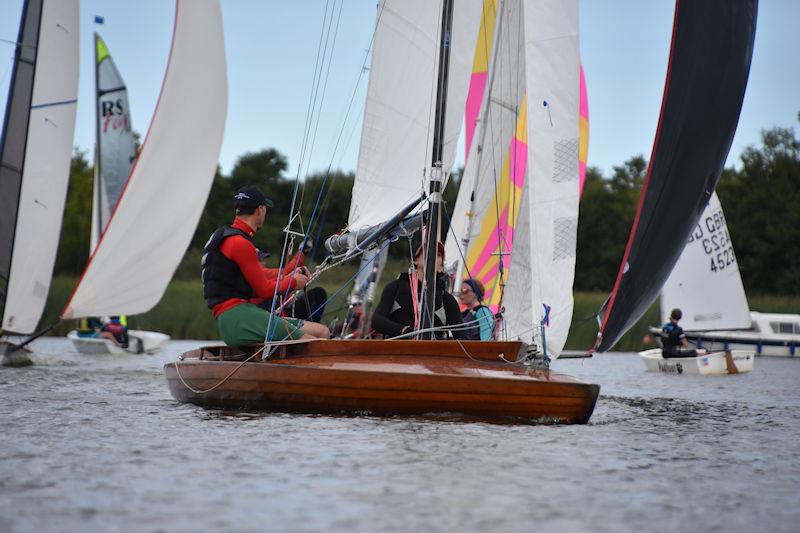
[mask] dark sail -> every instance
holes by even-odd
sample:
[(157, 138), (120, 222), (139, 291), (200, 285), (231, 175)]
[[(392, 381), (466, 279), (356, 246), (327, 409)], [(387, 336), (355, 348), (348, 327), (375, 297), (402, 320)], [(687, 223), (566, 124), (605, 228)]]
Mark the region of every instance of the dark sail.
[(697, 222), (714, 190), (727, 156), (736, 129), (750, 69), (757, 18), (757, 0), (677, 0), (670, 57), (659, 123), (650, 161), (628, 243), (613, 290), (600, 312), (601, 324), (596, 350), (602, 352), (610, 349), (617, 341), (642, 315), (654, 300), (678, 259), (691, 230)]
[(27, 139), (34, 81), (34, 77), (42, 8), (42, 0), (30, 0), (24, 4), (15, 54), (13, 72), (10, 85), (2, 133), (0, 133), (0, 318), (4, 314), (13, 251)]

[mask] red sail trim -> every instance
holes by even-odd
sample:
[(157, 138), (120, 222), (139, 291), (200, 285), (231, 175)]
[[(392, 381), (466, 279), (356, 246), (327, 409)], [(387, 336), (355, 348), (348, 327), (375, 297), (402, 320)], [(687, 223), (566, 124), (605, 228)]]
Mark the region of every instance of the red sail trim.
[(112, 211), (108, 221), (100, 236), (97, 245), (91, 254), (78, 282), (73, 289), (67, 302), (61, 312), (61, 318), (63, 318), (70, 305), (75, 294), (83, 281), (96, 254), (101, 246), (107, 230), (111, 225), (118, 208), (121, 204), (139, 162), (141, 154), (145, 151), (155, 117), (157, 116), (161, 100), (172, 63), (177, 28), (178, 14), (181, 0), (176, 0), (175, 9), (175, 15), (173, 25), (173, 31), (167, 64), (159, 95), (153, 114), (148, 131), (142, 144), (140, 152), (133, 164), (131, 171), (121, 192), (118, 200)]
[[(673, 19), (673, 27), (668, 65), (665, 84), (662, 96), (662, 102), (658, 124), (649, 162), (638, 204), (633, 224), (629, 235), (629, 239), (618, 272), (614, 287), (608, 301), (608, 305), (605, 310), (602, 323), (600, 327), (600, 335), (604, 332), (606, 324), (611, 313), (624, 272), (635, 237), (643, 206), (651, 174), (655, 151), (659, 141), (661, 133), (661, 127), (663, 122), (672, 68), (673, 56), (680, 0), (676, 0), (676, 4)], [(599, 337), (596, 345), (600, 343)]]

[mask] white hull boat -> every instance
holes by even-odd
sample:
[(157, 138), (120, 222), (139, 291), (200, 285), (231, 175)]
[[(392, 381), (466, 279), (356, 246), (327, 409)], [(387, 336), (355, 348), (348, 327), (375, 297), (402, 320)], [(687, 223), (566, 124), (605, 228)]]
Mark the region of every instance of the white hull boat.
[(708, 375), (720, 375), (740, 373), (752, 372), (755, 356), (752, 351), (740, 350), (711, 352), (699, 349), (697, 357), (688, 357), (664, 358), (660, 348), (639, 352), (639, 354), (649, 372), (657, 372), (673, 374)]
[(76, 329), (69, 332), (67, 336), (79, 353), (93, 355), (106, 355), (110, 354), (119, 355), (133, 353), (137, 354), (144, 353), (154, 353), (164, 348), (170, 339), (169, 335), (158, 332), (139, 330), (128, 330), (129, 344), (127, 348), (123, 348), (112, 340), (100, 337), (80, 337)]

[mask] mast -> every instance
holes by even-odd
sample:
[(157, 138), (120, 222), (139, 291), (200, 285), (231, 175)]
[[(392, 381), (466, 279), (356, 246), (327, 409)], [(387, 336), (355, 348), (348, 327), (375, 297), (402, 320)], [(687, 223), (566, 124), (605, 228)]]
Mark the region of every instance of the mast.
[[(437, 89), (431, 166), (429, 206), (427, 225), (427, 243), (425, 271), (425, 284), (424, 313), (421, 322), (423, 329), (430, 329), (434, 326), (436, 269), (437, 251), (441, 228), (441, 212), (443, 173), (443, 142), (446, 112), (447, 86), (449, 67), (450, 42), (453, 16), (453, 0), (444, 0), (442, 9)], [(425, 332), (422, 337), (430, 339), (434, 338), (434, 331)]]
[(99, 65), (98, 42), (100, 38), (96, 31), (94, 34), (95, 100), (95, 128), (96, 132), (95, 157), (93, 188), (93, 207), (92, 214), (94, 219), (90, 225), (90, 241), (91, 247), (89, 253), (90, 257), (98, 243), (103, 230), (101, 183), (102, 176), (101, 171), (102, 160), (101, 155), (100, 122), (102, 117), (100, 107)]

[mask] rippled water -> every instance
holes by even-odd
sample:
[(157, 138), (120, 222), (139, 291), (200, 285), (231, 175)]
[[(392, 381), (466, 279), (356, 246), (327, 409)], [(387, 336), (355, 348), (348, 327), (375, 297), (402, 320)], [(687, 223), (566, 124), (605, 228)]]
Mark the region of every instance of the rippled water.
[(726, 377), (678, 376), (647, 373), (635, 354), (607, 354), (589, 360), (557, 360), (553, 369), (601, 384), (601, 395), (590, 424), (583, 426), (513, 426), (401, 418), (359, 418), (270, 414), (229, 414), (176, 403), (168, 393), (161, 366), (198, 342), (172, 342), (167, 352), (153, 356), (80, 356), (62, 339), (43, 339), (35, 344), (37, 365), (27, 368), (0, 368), (0, 531), (187, 531), (191, 530), (298, 531), (336, 530), (374, 531), (797, 531), (800, 515), (797, 499), (800, 492), (800, 360), (759, 358), (752, 374)]

